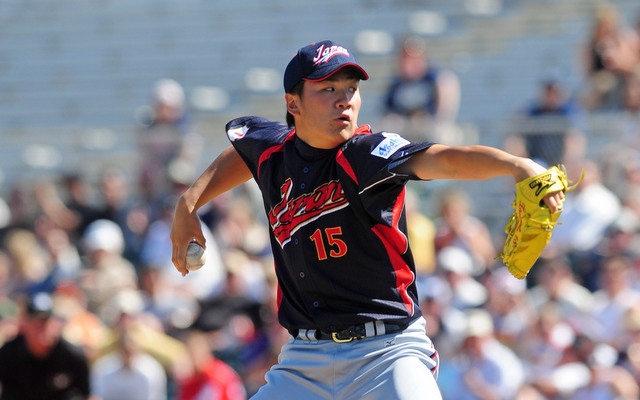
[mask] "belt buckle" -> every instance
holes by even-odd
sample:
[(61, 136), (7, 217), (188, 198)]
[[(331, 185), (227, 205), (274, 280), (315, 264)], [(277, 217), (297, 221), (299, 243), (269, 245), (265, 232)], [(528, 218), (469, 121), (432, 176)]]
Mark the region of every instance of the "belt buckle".
[[(357, 327), (351, 327), (346, 329), (339, 332), (332, 332), (331, 335), (333, 341), (337, 343), (347, 343), (356, 340), (364, 339), (367, 336), (362, 332), (358, 332)], [(347, 337), (342, 340), (338, 335), (342, 334), (347, 335)]]
[(352, 341), (356, 338), (354, 337), (349, 337), (345, 339), (341, 339), (337, 337), (338, 332), (332, 332), (331, 336), (333, 341), (337, 343), (347, 343)]

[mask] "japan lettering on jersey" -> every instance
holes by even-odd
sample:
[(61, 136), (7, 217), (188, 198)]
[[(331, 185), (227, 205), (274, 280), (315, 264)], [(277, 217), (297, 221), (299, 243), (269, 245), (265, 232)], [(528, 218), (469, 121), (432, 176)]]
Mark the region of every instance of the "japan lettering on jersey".
[(282, 196), (282, 200), (271, 209), (268, 213), (268, 218), (273, 234), (282, 248), (290, 241), (292, 235), (300, 228), (322, 216), (348, 206), (348, 202), (338, 181), (333, 181), (321, 184), (313, 192), (302, 195), (296, 198), (291, 198), (291, 193), (292, 183), (291, 179), (287, 179), (281, 188)]

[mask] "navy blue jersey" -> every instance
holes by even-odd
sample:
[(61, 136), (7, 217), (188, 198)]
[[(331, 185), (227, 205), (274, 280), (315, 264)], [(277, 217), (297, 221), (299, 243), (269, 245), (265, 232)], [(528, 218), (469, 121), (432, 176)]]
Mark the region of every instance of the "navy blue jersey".
[(229, 122), (226, 127), (229, 139), (251, 171), (261, 190), (270, 228), (270, 235), (278, 283), (278, 315), (280, 323), (287, 329), (318, 329), (334, 331), (372, 320), (382, 320), (393, 323), (406, 323), (420, 316), (415, 283), (415, 267), (408, 244), (404, 206), (405, 183), (418, 177), (394, 174), (390, 170), (418, 151), (428, 148), (431, 143), (412, 143), (393, 133), (371, 133), (368, 126), (359, 127), (354, 137), (335, 149), (317, 149), (306, 144), (284, 125), (257, 117), (243, 117)]

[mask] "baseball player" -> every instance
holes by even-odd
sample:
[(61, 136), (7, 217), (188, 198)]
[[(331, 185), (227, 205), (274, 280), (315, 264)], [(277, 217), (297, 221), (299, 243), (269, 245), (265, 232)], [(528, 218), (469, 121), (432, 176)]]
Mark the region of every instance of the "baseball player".
[[(258, 117), (242, 117), (227, 123), (226, 130), (232, 146), (223, 151), (177, 201), (171, 235), (174, 265), (183, 276), (188, 272), (185, 260), (187, 245), (193, 240), (205, 245), (197, 210), (217, 196), (253, 177), (259, 185), (270, 227), (270, 236), (278, 284), (278, 321), (290, 332), (290, 341), (282, 347), (278, 363), (266, 375), (266, 382), (253, 399), (441, 399), (437, 385), (438, 353), (425, 331), (425, 321), (418, 306), (414, 264), (407, 240), (404, 202), (406, 182), (411, 179), (486, 179), (511, 174), (517, 181), (544, 171), (543, 167), (528, 159), (513, 156), (497, 149), (483, 146), (450, 147), (431, 143), (411, 143), (395, 133), (372, 133), (369, 125), (357, 125), (361, 101), (358, 84), (369, 77), (347, 48), (331, 41), (322, 41), (301, 48), (288, 64), (283, 77), (288, 126)], [(544, 198), (552, 210), (563, 194), (555, 193)]]

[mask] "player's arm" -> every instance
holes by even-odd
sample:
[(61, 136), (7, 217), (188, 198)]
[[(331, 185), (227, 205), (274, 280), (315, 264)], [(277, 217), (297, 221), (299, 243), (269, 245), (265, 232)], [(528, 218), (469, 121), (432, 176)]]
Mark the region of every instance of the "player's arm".
[(219, 195), (249, 180), (252, 176), (249, 169), (234, 148), (230, 146), (221, 153), (207, 168), (202, 174), (177, 200), (170, 237), (172, 244), (172, 260), (176, 268), (183, 276), (187, 274), (185, 262), (188, 243), (194, 240), (203, 246), (205, 245), (205, 240), (197, 213), (198, 209)]
[[(518, 182), (529, 177), (538, 175), (547, 169), (528, 158), (518, 157), (496, 148), (478, 145), (464, 146), (450, 146), (435, 144), (426, 150), (416, 153), (406, 162), (396, 168), (398, 173), (410, 173), (424, 180), (446, 179), (465, 180), (485, 180), (497, 177), (511, 175)], [(555, 212), (564, 192), (555, 192), (546, 197), (545, 200), (551, 212)]]

